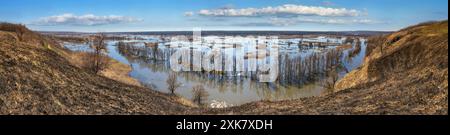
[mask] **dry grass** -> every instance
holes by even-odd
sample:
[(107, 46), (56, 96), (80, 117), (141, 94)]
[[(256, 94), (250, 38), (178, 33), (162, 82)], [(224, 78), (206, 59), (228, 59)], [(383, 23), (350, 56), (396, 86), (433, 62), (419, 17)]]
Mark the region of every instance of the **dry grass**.
[[(130, 66), (119, 62), (119, 61), (109, 58), (109, 66), (99, 73), (101, 75), (111, 79), (127, 84), (137, 86), (141, 86), (141, 85), (138, 80), (137, 80), (133, 78), (128, 75), (132, 70)], [(89, 53), (83, 52), (68, 52), (65, 56), (69, 61), (72, 65), (76, 66), (79, 68), (85, 68), (86, 66), (86, 61), (84, 61), (86, 57), (90, 57)]]
[(45, 42), (49, 42), (45, 40), (47, 39), (42, 38), (43, 36), (37, 33), (35, 33), (25, 27), (25, 25), (19, 24), (14, 24), (10, 23), (0, 22), (0, 31), (9, 32), (14, 34), (16, 39), (19, 41), (29, 43), (33, 45), (41, 45)]
[(137, 86), (141, 86), (141, 85), (138, 80), (135, 79), (129, 76), (129, 74), (132, 70), (130, 66), (119, 62), (119, 61), (111, 59), (110, 61), (110, 65), (107, 68), (100, 72), (100, 76), (101, 75), (114, 80), (127, 84)]
[[(190, 107), (180, 104), (168, 95), (141, 87), (129, 85), (97, 75), (77, 67), (69, 61), (70, 52), (65, 51), (54, 44), (49, 44), (52, 42), (44, 42), (44, 47), (40, 42), (34, 43), (31, 41), (49, 41), (49, 39), (39, 38), (35, 39), (31, 39), (26, 41), (20, 41), (15, 38), (8, 40), (0, 41), (0, 114), (33, 114), (37, 115), (50, 114), (185, 114), (192, 111)], [(15, 35), (13, 32), (0, 31), (0, 39), (9, 39)], [(28, 33), (31, 35), (38, 35), (34, 33)]]

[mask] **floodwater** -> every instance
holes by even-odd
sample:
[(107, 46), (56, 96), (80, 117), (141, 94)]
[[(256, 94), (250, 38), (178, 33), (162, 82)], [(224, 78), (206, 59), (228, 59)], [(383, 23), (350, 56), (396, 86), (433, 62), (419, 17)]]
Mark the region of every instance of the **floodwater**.
[[(205, 37), (201, 40), (201, 44), (191, 45), (192, 42), (184, 40), (180, 38), (171, 37), (170, 42), (167, 37), (155, 36), (140, 36), (135, 40), (107, 41), (108, 56), (132, 67), (132, 71), (128, 75), (138, 80), (145, 86), (161, 92), (169, 93), (166, 81), (170, 73), (174, 73), (170, 60), (171, 56), (178, 51), (189, 50), (199, 50), (203, 56), (212, 51), (216, 50), (223, 54), (224, 63), (232, 63), (222, 65), (223, 72), (187, 71), (175, 72), (178, 80), (182, 85), (175, 92), (175, 93), (188, 99), (192, 99), (192, 88), (199, 84), (204, 86), (209, 95), (206, 101), (209, 104), (216, 102), (224, 102), (227, 106), (232, 105), (238, 105), (254, 101), (267, 100), (277, 100), (296, 99), (304, 97), (318, 96), (327, 92), (322, 83), (329, 73), (326, 67), (333, 67), (333, 65), (341, 65), (346, 70), (337, 70), (339, 77), (344, 76), (347, 72), (359, 67), (364, 58), (366, 45), (364, 39), (358, 39), (348, 44), (344, 43), (345, 37), (334, 38), (321, 36), (313, 38), (275, 39), (271, 38), (262, 39), (248, 38), (232, 38), (232, 40), (223, 42), (228, 38), (217, 36), (209, 36)], [(277, 61), (272, 67), (278, 68), (277, 80), (273, 82), (262, 82), (257, 78), (262, 72), (250, 70), (262, 65), (266, 60)], [(88, 44), (71, 43), (65, 43), (65, 47), (74, 51), (90, 51)], [(262, 47), (265, 54), (257, 56)], [(360, 46), (359, 51), (354, 51), (356, 46)], [(335, 58), (332, 57), (336, 57), (336, 61), (328, 60)], [(350, 46), (350, 48), (344, 48), (344, 45)], [(195, 65), (187, 68), (194, 69)], [(353, 56), (348, 56), (353, 52)], [(263, 59), (259, 61), (258, 57)], [(263, 48), (260, 44), (264, 44)], [(344, 49), (337, 49), (341, 47)]]

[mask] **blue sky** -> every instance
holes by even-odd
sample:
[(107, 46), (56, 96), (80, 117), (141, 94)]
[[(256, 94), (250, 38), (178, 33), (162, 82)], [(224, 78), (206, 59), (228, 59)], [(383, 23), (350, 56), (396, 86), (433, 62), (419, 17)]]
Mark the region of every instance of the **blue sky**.
[(92, 32), (123, 31), (136, 31), (191, 30), (195, 27), (199, 27), (205, 30), (289, 30), (322, 31), (361, 30), (397, 30), (407, 26), (430, 20), (443, 20), (448, 19), (448, 0), (442, 0), (38, 0), (7, 0), (0, 5), (0, 21), (4, 21), (25, 24), (33, 30), (52, 31), (79, 31)]

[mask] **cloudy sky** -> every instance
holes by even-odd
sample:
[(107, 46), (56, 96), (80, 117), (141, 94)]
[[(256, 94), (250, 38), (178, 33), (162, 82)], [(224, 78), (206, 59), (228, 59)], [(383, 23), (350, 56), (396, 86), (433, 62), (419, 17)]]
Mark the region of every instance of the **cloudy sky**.
[(87, 32), (128, 31), (164, 31), (191, 30), (196, 27), (205, 30), (289, 30), (322, 31), (361, 30), (397, 30), (403, 27), (425, 21), (436, 20), (443, 20), (448, 18), (448, 0), (442, 0), (38, 0), (7, 0), (0, 5), (0, 21), (4, 21), (25, 24), (34, 30), (51, 31), (82, 31)]

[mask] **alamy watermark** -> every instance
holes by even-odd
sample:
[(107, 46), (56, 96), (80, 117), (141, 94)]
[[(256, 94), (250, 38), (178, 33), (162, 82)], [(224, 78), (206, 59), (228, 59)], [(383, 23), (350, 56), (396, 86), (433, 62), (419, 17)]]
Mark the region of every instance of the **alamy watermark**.
[(178, 48), (175, 53), (172, 54), (170, 58), (170, 66), (172, 70), (177, 72), (190, 71), (204, 71), (209, 72), (213, 71), (220, 72), (257, 72), (257, 77), (260, 82), (273, 82), (277, 80), (279, 63), (278, 58), (279, 55), (278, 36), (236, 36), (214, 37), (202, 37), (202, 30), (196, 27), (191, 38), (185, 37), (173, 37), (170, 41), (170, 46), (173, 48)]

